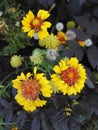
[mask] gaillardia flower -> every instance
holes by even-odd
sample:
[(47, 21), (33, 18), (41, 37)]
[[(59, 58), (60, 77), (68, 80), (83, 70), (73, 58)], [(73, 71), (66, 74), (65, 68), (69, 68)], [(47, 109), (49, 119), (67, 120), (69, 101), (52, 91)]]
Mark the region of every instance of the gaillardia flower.
[(76, 95), (78, 93), (80, 93), (84, 86), (84, 85), (86, 78), (86, 71), (84, 67), (83, 68), (82, 64), (79, 63), (77, 58), (73, 57), (69, 59), (67, 58), (62, 59), (59, 63), (59, 65), (55, 65), (53, 69), (55, 72), (55, 74), (52, 74), (51, 77), (53, 82), (54, 82), (60, 92), (61, 91), (64, 95), (66, 94), (70, 95), (69, 96), (73, 94)]
[(39, 39), (42, 39), (48, 36), (49, 34), (47, 30), (47, 28), (50, 28), (51, 27), (51, 23), (47, 21), (44, 20), (47, 19), (50, 15), (51, 14), (47, 11), (43, 10), (39, 10), (37, 14), (37, 16), (34, 16), (33, 12), (30, 10), (23, 19), (22, 22), (23, 27), (22, 28), (24, 32), (28, 32), (28, 36), (33, 37), (34, 35), (34, 33), (38, 33), (38, 34)]
[(33, 78), (31, 73), (27, 73), (26, 75), (22, 72), (19, 77), (18, 75), (17, 78), (14, 80), (13, 81), (12, 79), (13, 87), (17, 89), (17, 96), (16, 94), (15, 98), (20, 105), (23, 106), (24, 109), (29, 112), (34, 112), (32, 111), (36, 110), (37, 107), (43, 107), (46, 103), (47, 101), (43, 99), (40, 98), (45, 98), (43, 97), (47, 98), (51, 97), (52, 92), (51, 87), (49, 84), (49, 82), (46, 78), (43, 73), (38, 73), (36, 72), (37, 70), (35, 66), (34, 70), (34, 74)]

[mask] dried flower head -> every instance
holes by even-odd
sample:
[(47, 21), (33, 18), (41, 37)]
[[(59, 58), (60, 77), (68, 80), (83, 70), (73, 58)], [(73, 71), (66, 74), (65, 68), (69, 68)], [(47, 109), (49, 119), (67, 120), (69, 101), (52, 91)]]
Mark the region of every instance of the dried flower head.
[(67, 30), (66, 35), (69, 41), (70, 40), (74, 40), (76, 37), (76, 33), (75, 32), (71, 30)]
[(3, 32), (8, 30), (8, 26), (6, 25), (4, 21), (0, 21), (0, 32)]
[(43, 60), (44, 56), (43, 55), (43, 50), (41, 50), (37, 48), (37, 49), (34, 50), (32, 55), (30, 57), (30, 61), (34, 63), (34, 65), (39, 64), (41, 64)]
[(54, 60), (54, 61), (58, 58), (59, 54), (57, 50), (51, 49), (47, 49), (46, 54), (46, 58), (50, 60)]
[(58, 22), (56, 25), (56, 30), (59, 31), (63, 30), (64, 28), (64, 24), (62, 22)]
[(10, 7), (8, 10), (8, 13), (14, 13), (16, 9), (14, 7)]
[(86, 44), (84, 45), (88, 47), (92, 45), (93, 43), (91, 39), (87, 39), (83, 42)]

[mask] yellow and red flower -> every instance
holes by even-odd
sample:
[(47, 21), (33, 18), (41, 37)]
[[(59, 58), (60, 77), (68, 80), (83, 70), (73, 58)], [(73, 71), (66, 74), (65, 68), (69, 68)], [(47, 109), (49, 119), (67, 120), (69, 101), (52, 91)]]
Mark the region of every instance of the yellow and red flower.
[(70, 95), (69, 96), (73, 94), (76, 95), (78, 93), (80, 93), (84, 86), (84, 85), (86, 78), (86, 71), (84, 67), (83, 68), (82, 64), (79, 64), (79, 62), (77, 58), (73, 57), (69, 59), (67, 58), (64, 59), (59, 62), (59, 65), (55, 65), (53, 69), (55, 72), (56, 73), (51, 75), (52, 81), (58, 89), (60, 91), (65, 95), (66, 94)]
[(33, 37), (34, 35), (34, 33), (38, 33), (38, 34), (39, 39), (42, 39), (48, 36), (49, 34), (47, 30), (47, 28), (50, 28), (51, 27), (51, 23), (47, 21), (44, 20), (47, 19), (50, 15), (51, 14), (47, 11), (43, 10), (39, 10), (37, 14), (37, 16), (34, 16), (33, 12), (30, 10), (23, 19), (22, 22), (23, 27), (22, 28), (24, 32), (28, 32), (28, 36)]
[(45, 98), (43, 97), (47, 98), (51, 97), (52, 92), (51, 87), (49, 84), (49, 82), (46, 78), (43, 73), (38, 73), (37, 75), (36, 71), (37, 71), (35, 66), (34, 70), (34, 74), (33, 78), (31, 73), (27, 73), (25, 76), (23, 72), (19, 75), (21, 76), (16, 76), (18, 77), (14, 80), (12, 80), (13, 86), (16, 90), (17, 88), (17, 96), (16, 94), (15, 98), (20, 105), (23, 106), (23, 107), (26, 111), (31, 112), (35, 110), (36, 110), (37, 107), (42, 107), (48, 102), (45, 100), (40, 98), (42, 97)]
[(61, 44), (66, 44), (67, 37), (65, 33), (61, 31), (58, 31), (57, 36), (60, 43)]

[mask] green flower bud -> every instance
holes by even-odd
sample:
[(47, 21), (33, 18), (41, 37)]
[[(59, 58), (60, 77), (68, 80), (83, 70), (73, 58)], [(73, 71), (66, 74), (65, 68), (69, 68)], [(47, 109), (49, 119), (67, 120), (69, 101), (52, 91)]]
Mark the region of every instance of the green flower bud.
[(22, 62), (22, 60), (21, 56), (15, 55), (13, 55), (10, 60), (10, 64), (13, 68), (17, 68), (17, 67), (21, 66)]
[(67, 30), (68, 29), (75, 28), (76, 24), (74, 21), (68, 21), (66, 25)]

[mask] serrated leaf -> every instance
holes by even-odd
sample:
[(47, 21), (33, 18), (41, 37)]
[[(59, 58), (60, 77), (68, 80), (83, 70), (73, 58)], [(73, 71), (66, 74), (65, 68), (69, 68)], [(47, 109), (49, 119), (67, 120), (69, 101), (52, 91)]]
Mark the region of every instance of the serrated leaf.
[[(85, 31), (90, 35), (94, 35), (98, 36), (98, 30), (97, 32), (98, 28), (98, 21), (92, 17), (91, 19), (91, 15), (89, 13), (85, 13), (81, 16), (76, 16), (74, 17), (79, 26), (87, 30)], [(84, 21), (85, 21), (85, 22), (84, 23)]]
[(94, 46), (89, 47), (87, 51), (87, 56), (89, 61), (91, 65), (94, 69), (98, 66), (98, 48), (97, 47), (93, 45)]
[[(84, 14), (80, 16), (76, 16), (74, 17), (76, 21), (80, 27), (88, 29), (86, 28), (90, 28), (90, 19), (89, 21), (90, 17), (90, 14), (88, 13), (84, 13)], [(85, 22), (84, 23), (84, 21), (85, 21)]]

